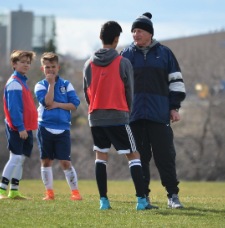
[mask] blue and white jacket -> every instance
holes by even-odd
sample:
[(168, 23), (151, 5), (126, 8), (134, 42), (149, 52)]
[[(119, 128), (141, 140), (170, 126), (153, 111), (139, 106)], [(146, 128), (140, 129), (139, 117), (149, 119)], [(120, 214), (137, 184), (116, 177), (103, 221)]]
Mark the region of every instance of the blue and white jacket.
[(146, 55), (138, 48), (133, 43), (122, 51), (121, 55), (129, 59), (133, 67), (134, 73), (134, 92), (133, 107), (130, 119), (131, 122), (141, 119), (147, 119), (156, 122), (170, 124), (170, 110), (175, 109), (179, 109), (181, 104), (185, 97), (185, 89), (181, 71), (178, 63), (172, 51), (167, 47), (162, 45), (156, 41), (150, 46), (150, 48)]
[[(15, 79), (16, 78), (12, 78), (8, 80), (6, 85), (5, 88), (4, 93), (7, 109), (9, 110), (10, 116), (12, 123), (18, 130), (20, 132), (26, 129), (25, 128), (23, 121), (23, 105), (22, 90), (22, 86), (19, 80)], [(20, 74), (19, 72), (15, 71), (14, 72), (11, 76), (15, 76), (19, 78), (27, 90), (29, 90), (29, 89), (26, 82), (28, 78), (27, 77)], [(4, 121), (8, 124), (6, 120)]]
[[(35, 94), (39, 102), (38, 113), (38, 124), (44, 127), (53, 129), (64, 130), (69, 130), (71, 123), (71, 112), (68, 110), (66, 110), (59, 108), (48, 110), (45, 109), (45, 97), (48, 91), (48, 88), (49, 84), (46, 79), (41, 80), (43, 81), (38, 82), (35, 86)], [(77, 108), (79, 107), (80, 101), (72, 85), (69, 81), (62, 79), (57, 75), (58, 79), (56, 83), (55, 82), (54, 95), (54, 100), (55, 102), (64, 103), (71, 103)]]

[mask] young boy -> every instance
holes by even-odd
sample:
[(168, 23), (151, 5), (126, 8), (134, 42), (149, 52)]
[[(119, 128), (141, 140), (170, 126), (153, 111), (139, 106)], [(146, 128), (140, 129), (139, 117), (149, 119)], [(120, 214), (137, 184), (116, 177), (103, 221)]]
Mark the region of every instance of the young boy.
[(68, 183), (72, 192), (71, 200), (81, 200), (82, 198), (79, 193), (78, 189), (77, 176), (75, 169), (72, 165), (70, 157), (71, 147), (70, 131), (71, 119), (71, 110), (76, 110), (80, 102), (71, 83), (70, 82), (59, 77), (58, 72), (60, 68), (58, 64), (58, 56), (51, 52), (43, 54), (41, 58), (41, 69), (45, 75), (45, 79), (37, 83), (35, 87), (35, 94), (39, 102), (38, 115), (38, 122), (37, 139), (40, 152), (41, 162), (41, 171), (42, 179), (46, 189), (46, 197), (42, 200), (54, 200), (53, 183), (52, 163), (55, 158), (58, 159), (61, 166), (65, 174)]
[(95, 52), (85, 64), (84, 69), (84, 89), (85, 97), (89, 107), (89, 124), (91, 128), (94, 144), (94, 151), (96, 152), (95, 169), (97, 183), (100, 195), (100, 209), (102, 210), (111, 208), (107, 195), (107, 178), (106, 167), (108, 159), (108, 152), (112, 143), (119, 154), (125, 154), (129, 162), (129, 166), (131, 174), (137, 193), (137, 210), (151, 209), (152, 207), (146, 200), (144, 194), (144, 186), (140, 159), (139, 154), (136, 150), (135, 144), (131, 130), (128, 124), (129, 122), (129, 118), (132, 107), (133, 93), (133, 72), (132, 67), (129, 61), (118, 54), (119, 53), (115, 50), (119, 41), (119, 37), (122, 30), (121, 26), (117, 22), (109, 21), (102, 26), (100, 34), (100, 38), (102, 41), (102, 48)]
[[(0, 199), (27, 199), (18, 192), (19, 182), (22, 177), (23, 165), (26, 157), (30, 157), (33, 146), (33, 139), (32, 130), (37, 130), (37, 111), (30, 91), (26, 82), (28, 78), (24, 75), (28, 72), (32, 61), (35, 57), (35, 53), (26, 51), (16, 50), (11, 53), (11, 64), (14, 70), (14, 72), (7, 82), (5, 86), (3, 100), (4, 100), (5, 126), (6, 136), (8, 143), (8, 148), (10, 151), (10, 156), (8, 161), (4, 168), (0, 185)], [(10, 190), (7, 198), (7, 188), (10, 180), (11, 181)]]

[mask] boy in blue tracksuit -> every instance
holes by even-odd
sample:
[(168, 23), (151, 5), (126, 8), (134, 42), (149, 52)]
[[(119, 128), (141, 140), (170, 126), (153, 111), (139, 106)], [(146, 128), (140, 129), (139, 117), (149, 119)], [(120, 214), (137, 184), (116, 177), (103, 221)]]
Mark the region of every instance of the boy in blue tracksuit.
[(72, 85), (69, 81), (60, 78), (58, 74), (60, 67), (58, 64), (58, 56), (51, 52), (42, 54), (41, 61), (42, 66), (41, 69), (45, 75), (45, 79), (37, 83), (35, 87), (35, 94), (39, 102), (38, 115), (38, 122), (37, 139), (40, 152), (41, 162), (41, 169), (42, 179), (46, 189), (46, 196), (43, 200), (54, 200), (53, 184), (52, 163), (55, 158), (59, 160), (61, 166), (64, 172), (68, 183), (72, 191), (71, 200), (82, 200), (78, 190), (77, 179), (77, 175), (75, 170), (71, 163), (70, 155), (71, 149), (70, 128), (71, 122), (71, 110), (76, 110), (80, 102), (80, 101)]

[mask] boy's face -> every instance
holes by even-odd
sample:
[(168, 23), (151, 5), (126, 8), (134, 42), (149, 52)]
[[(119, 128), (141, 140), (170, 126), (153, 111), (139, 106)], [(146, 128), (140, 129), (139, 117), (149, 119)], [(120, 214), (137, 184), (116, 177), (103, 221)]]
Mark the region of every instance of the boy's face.
[(20, 61), (19, 59), (16, 63), (12, 62), (11, 64), (12, 66), (15, 70), (16, 71), (23, 75), (25, 75), (28, 71), (30, 68), (31, 62), (30, 57), (25, 56), (21, 58), (20, 57)]
[(43, 63), (42, 67), (41, 68), (41, 69), (47, 77), (47, 75), (53, 75), (51, 76), (56, 77), (60, 68), (60, 67), (56, 61), (51, 61), (51, 62), (47, 60), (46, 59)]

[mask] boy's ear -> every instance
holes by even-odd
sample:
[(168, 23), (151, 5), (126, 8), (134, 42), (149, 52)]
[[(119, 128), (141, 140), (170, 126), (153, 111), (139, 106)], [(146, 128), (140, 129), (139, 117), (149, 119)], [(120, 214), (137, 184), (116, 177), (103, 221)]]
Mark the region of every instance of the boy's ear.
[(119, 37), (120, 36), (116, 37), (115, 36), (114, 43), (118, 43), (119, 41)]
[(58, 70), (59, 70), (61, 66), (59, 64), (58, 66)]
[(119, 37), (120, 36), (116, 37), (115, 38), (112, 45), (113, 45), (113, 46), (116, 50), (116, 48), (119, 42)]
[(99, 36), (100, 40), (102, 40), (101, 35), (100, 38)]
[(41, 67), (40, 67), (43, 72), (44, 72), (44, 69), (42, 65)]

